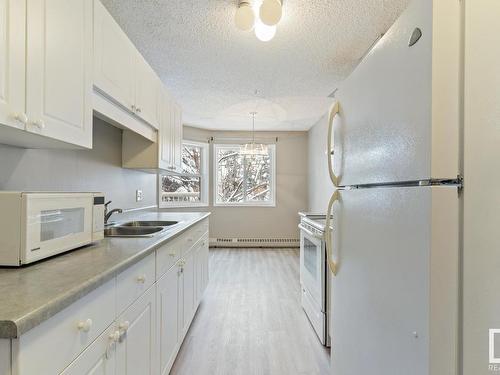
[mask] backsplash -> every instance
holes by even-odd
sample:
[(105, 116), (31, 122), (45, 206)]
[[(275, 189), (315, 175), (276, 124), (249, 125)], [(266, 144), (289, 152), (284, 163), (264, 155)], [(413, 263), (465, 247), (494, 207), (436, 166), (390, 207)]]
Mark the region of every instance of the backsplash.
[[(94, 117), (93, 144), (93, 150), (39, 150), (18, 148), (4, 145), (0, 145), (0, 190), (41, 191), (97, 191), (102, 192), (106, 195), (106, 199), (113, 201), (111, 208), (119, 207), (127, 209), (155, 205), (157, 201), (156, 196), (156, 175), (121, 168), (122, 152), (122, 143), (121, 130), (110, 125)], [(137, 188), (143, 190), (144, 200), (140, 202), (135, 202), (135, 192)]]

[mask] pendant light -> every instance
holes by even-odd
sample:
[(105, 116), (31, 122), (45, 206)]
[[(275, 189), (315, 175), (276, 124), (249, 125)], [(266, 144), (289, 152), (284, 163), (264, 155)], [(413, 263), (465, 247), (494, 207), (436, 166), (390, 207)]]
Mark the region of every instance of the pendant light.
[(237, 28), (243, 31), (249, 31), (253, 29), (255, 21), (255, 15), (251, 5), (248, 1), (240, 0), (236, 11), (235, 18), (235, 24)]
[(240, 147), (240, 154), (248, 156), (263, 156), (268, 154), (267, 146), (263, 144), (259, 144), (255, 142), (255, 118), (258, 112), (249, 112), (252, 117), (252, 142), (245, 144)]
[(268, 26), (273, 26), (277, 25), (280, 21), (282, 17), (282, 4), (281, 0), (263, 0), (261, 7), (259, 12), (262, 23)]

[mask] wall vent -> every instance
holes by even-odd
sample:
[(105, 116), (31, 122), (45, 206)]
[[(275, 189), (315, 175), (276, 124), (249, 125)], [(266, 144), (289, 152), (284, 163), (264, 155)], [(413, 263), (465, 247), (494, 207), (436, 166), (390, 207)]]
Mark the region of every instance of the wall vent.
[(299, 247), (300, 243), (300, 239), (292, 238), (210, 238), (210, 246), (213, 247), (283, 247)]

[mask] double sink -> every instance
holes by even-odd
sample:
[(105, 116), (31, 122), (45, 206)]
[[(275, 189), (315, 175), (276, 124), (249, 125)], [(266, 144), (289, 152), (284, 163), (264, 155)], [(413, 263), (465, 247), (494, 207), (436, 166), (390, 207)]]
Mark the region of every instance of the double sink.
[(133, 221), (111, 226), (106, 228), (104, 232), (106, 237), (129, 237), (133, 238), (148, 237), (152, 237), (163, 232), (180, 223), (177, 221)]

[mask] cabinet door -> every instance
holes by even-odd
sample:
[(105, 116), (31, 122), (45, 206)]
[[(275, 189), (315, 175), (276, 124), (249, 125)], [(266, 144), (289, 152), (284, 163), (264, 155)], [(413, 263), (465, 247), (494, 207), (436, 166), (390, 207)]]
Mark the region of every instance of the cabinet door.
[(158, 129), (159, 125), (158, 114), (158, 107), (160, 83), (159, 79), (154, 71), (139, 53), (136, 50), (136, 69), (135, 73), (136, 83), (135, 109), (136, 115), (154, 127)]
[(112, 335), (116, 329), (113, 325), (103, 333), (77, 358), (60, 374), (63, 375), (114, 375), (116, 372), (116, 352), (115, 354), (116, 345), (112, 337)]
[(124, 375), (150, 375), (155, 374), (156, 362), (156, 322), (155, 287), (153, 286), (130, 307), (122, 315), (117, 321), (117, 326), (121, 334), (119, 341), (116, 348), (117, 370), (117, 374)]
[(160, 375), (168, 374), (174, 361), (178, 346), (178, 289), (180, 273), (180, 269), (178, 265), (174, 265), (157, 283), (157, 318), (159, 334), (158, 342)]
[(22, 129), (24, 129), (26, 120), (25, 107), (25, 61), (26, 41), (25, 26), (26, 4), (26, 0), (0, 0), (0, 123)]
[(90, 148), (92, 144), (92, 50), (92, 2), (87, 0), (27, 0), (27, 52), (26, 85), (27, 113), (29, 120), (27, 130), (72, 144)]
[(192, 318), (194, 313), (195, 307), (195, 296), (196, 292), (195, 287), (195, 277), (194, 250), (185, 256), (185, 263), (183, 267), (183, 332), (185, 333), (189, 327)]
[(203, 239), (202, 248), (202, 294), (204, 293), (207, 288), (209, 281), (209, 245), (208, 238)]
[(182, 172), (182, 143), (183, 133), (182, 112), (181, 108), (178, 104), (174, 104), (174, 126), (173, 133), (172, 150), (173, 154), (172, 158), (173, 166), (177, 172)]
[(172, 118), (172, 103), (168, 94), (164, 91), (162, 91), (161, 98), (161, 102), (159, 106), (160, 118), (160, 126), (158, 139), (159, 145), (159, 167), (166, 170), (170, 170), (173, 166), (172, 155), (172, 131), (173, 127)]
[(120, 27), (99, 0), (94, 0), (94, 84), (97, 89), (124, 107), (131, 111), (135, 112), (135, 85), (136, 51), (134, 46)]

